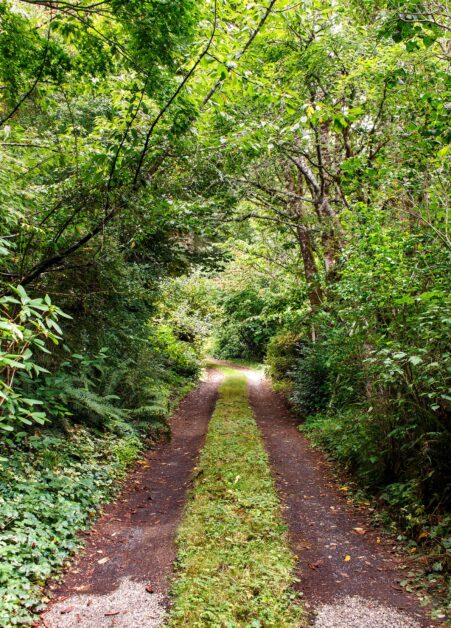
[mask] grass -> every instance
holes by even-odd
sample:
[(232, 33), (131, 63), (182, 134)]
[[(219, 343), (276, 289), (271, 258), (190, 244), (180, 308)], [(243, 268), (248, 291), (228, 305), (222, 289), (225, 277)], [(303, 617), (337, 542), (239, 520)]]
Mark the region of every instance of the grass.
[(279, 505), (264, 448), (247, 399), (247, 384), (244, 375), (233, 369), (221, 368), (226, 377), (220, 388), (220, 397), (211, 421), (206, 443), (196, 470), (196, 482), (190, 497), (178, 538), (177, 576), (172, 591), (174, 602), (169, 618), (169, 626), (190, 628), (211, 626), (227, 628), (250, 627), (297, 627), (301, 624), (302, 612), (291, 586), (293, 582), (294, 558), (288, 547), (285, 527), (281, 518)]
[[(223, 361), (231, 365), (235, 365), (254, 370), (261, 372), (265, 371), (265, 365), (262, 363), (257, 361), (238, 358), (234, 358), (232, 359), (228, 359)], [(210, 358), (205, 358), (204, 362), (206, 366), (214, 367), (218, 365)]]

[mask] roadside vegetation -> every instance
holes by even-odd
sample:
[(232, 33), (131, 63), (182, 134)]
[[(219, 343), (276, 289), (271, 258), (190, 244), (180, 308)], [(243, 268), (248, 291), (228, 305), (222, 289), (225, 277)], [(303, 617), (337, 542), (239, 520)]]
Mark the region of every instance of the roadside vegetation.
[(235, 626), (299, 627), (302, 618), (301, 608), (292, 587), (295, 560), (289, 548), (267, 456), (247, 399), (247, 383), (244, 375), (233, 369), (221, 368), (225, 378), (220, 387), (220, 395), (210, 425), (205, 446), (194, 474), (195, 482), (178, 536), (178, 553), (175, 583), (172, 590), (174, 604), (170, 612), (169, 625), (174, 627)]
[[(175, 396), (196, 380), (206, 339), (213, 337), (216, 357), (265, 362), (275, 386), (289, 397), (309, 435), (389, 512), (421, 556), (415, 567), (435, 587), (450, 567), (451, 523), (449, 294), (450, 290), (449, 184), (450, 166), (450, 16), (447, 4), (430, 0), (266, 1), (182, 0), (175, 2), (136, 0), (0, 0), (0, 508), (5, 511), (0, 527), (0, 586), (5, 587), (14, 570), (30, 581), (33, 593), (0, 598), (0, 608), (13, 622), (20, 606), (32, 606), (36, 590), (60, 560), (43, 567), (31, 528), (45, 535), (50, 523), (40, 511), (37, 495), (48, 491), (47, 482), (80, 468), (80, 475), (91, 475), (91, 454), (105, 458), (108, 478), (124, 472), (111, 449), (125, 447), (132, 457), (162, 425)], [(61, 538), (72, 538), (93, 504), (82, 505), (79, 490), (73, 506), (82, 510)], [(15, 505), (30, 491), (32, 518)], [(92, 490), (92, 503), (104, 500), (101, 488)]]
[[(168, 370), (164, 378), (152, 378), (153, 386), (158, 385), (158, 395), (136, 412), (113, 405), (114, 397), (101, 397), (87, 387), (78, 387), (70, 398), (71, 404), (64, 396), (64, 389), (54, 388), (53, 400), (63, 397), (58, 406), (64, 409), (64, 421), (58, 420), (58, 413), (54, 417), (54, 424), (30, 431), (21, 430), (4, 439), (3, 453), (8, 457), (0, 470), (0, 625), (5, 626), (15, 625), (22, 626), (32, 625), (36, 620), (35, 612), (43, 608), (42, 587), (50, 576), (55, 575), (82, 544), (82, 539), (77, 532), (90, 527), (104, 504), (116, 495), (129, 466), (137, 459), (144, 448), (154, 446), (156, 441), (168, 433), (166, 418), (181, 398), (192, 386), (195, 380)], [(67, 382), (59, 381), (61, 387)]]
[(55, 573), (82, 543), (76, 532), (89, 527), (105, 501), (109, 500), (117, 491), (128, 465), (135, 460), (145, 443), (142, 433), (132, 428), (127, 429), (128, 434), (100, 434), (79, 425), (68, 435), (49, 430), (42, 434), (18, 437), (16, 446), (10, 450), (9, 466), (2, 472), (1, 479), (3, 485), (0, 518), (2, 522), (0, 533), (0, 554), (2, 562), (0, 588), (0, 625), (5, 626), (15, 625), (22, 626), (32, 625), (37, 619), (32, 612), (43, 608), (41, 588), (49, 576)]

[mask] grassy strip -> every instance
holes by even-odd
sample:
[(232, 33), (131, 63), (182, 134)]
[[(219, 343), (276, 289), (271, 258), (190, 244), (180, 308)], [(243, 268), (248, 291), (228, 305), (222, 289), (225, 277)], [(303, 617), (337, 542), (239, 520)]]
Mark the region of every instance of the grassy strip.
[(197, 478), (178, 537), (178, 574), (173, 589), (174, 604), (168, 621), (171, 627), (200, 627), (211, 626), (229, 628), (241, 626), (255, 627), (292, 627), (301, 625), (301, 610), (290, 587), (293, 580), (294, 558), (287, 545), (286, 528), (281, 519), (278, 502), (265, 451), (247, 399), (247, 385), (245, 377), (235, 370), (223, 368), (226, 377), (220, 389), (220, 397), (210, 425), (208, 436), (197, 470)]

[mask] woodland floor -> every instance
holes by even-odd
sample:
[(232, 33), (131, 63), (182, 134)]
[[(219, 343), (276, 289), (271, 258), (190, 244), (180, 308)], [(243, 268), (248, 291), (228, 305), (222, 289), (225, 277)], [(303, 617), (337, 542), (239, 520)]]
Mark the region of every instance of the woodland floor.
[[(306, 611), (306, 624), (322, 628), (339, 628), (346, 626), (357, 628), (408, 628), (432, 626), (418, 605), (417, 600), (403, 591), (398, 584), (403, 577), (400, 568), (401, 558), (392, 551), (389, 540), (379, 537), (369, 524), (367, 512), (352, 505), (333, 477), (329, 465), (297, 430), (295, 420), (281, 397), (273, 392), (261, 374), (241, 367), (248, 380), (250, 402), (267, 451), (284, 518), (289, 530), (288, 541), (296, 557), (298, 581), (292, 587), (303, 595), (301, 599)], [(205, 439), (209, 421), (214, 409), (222, 376), (215, 368), (209, 368), (204, 382), (185, 399), (171, 421), (172, 439), (144, 457), (131, 473), (118, 500), (107, 508), (86, 537), (86, 546), (68, 568), (61, 582), (50, 585), (52, 603), (38, 624), (47, 628), (81, 627), (86, 628), (160, 626), (164, 624), (170, 584), (176, 552), (175, 539), (177, 529), (183, 515), (186, 497), (192, 483), (192, 473)], [(257, 622), (235, 624), (246, 626), (265, 626)], [(279, 628), (289, 628), (282, 621)]]

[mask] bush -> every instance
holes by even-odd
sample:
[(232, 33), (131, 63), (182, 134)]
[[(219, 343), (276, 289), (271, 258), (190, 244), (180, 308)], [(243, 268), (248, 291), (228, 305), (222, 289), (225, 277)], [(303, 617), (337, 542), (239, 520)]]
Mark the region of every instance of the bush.
[(267, 372), (271, 378), (276, 390), (287, 392), (292, 392), (293, 381), (290, 375), (294, 369), (301, 349), (301, 336), (291, 331), (282, 331), (271, 338), (268, 344), (265, 362)]
[(381, 434), (376, 422), (369, 418), (362, 409), (353, 408), (339, 413), (319, 413), (309, 417), (301, 429), (307, 433), (313, 442), (328, 452), (331, 458), (337, 461), (350, 472), (356, 473), (367, 487), (380, 487), (383, 482), (384, 472), (384, 459), (379, 452), (379, 444), (381, 440)]
[(306, 417), (325, 410), (330, 399), (330, 388), (328, 380), (329, 374), (327, 363), (326, 353), (323, 347), (319, 344), (305, 345), (300, 351), (300, 355), (295, 361), (294, 366), (290, 374), (292, 381), (293, 390), (290, 396), (292, 403), (301, 416)]
[(277, 301), (273, 304), (274, 296), (272, 300), (263, 291), (250, 287), (232, 292), (224, 297), (222, 305), (223, 309), (223, 317), (222, 326), (216, 337), (216, 345), (215, 356), (225, 359), (237, 358), (260, 361), (264, 358), (268, 342), (278, 329), (279, 315), (278, 310), (280, 305)]
[(152, 348), (155, 353), (166, 367), (171, 369), (177, 374), (184, 377), (197, 377), (200, 372), (200, 366), (198, 356), (191, 343), (179, 339), (171, 328), (166, 325), (159, 325), (158, 327), (152, 328), (149, 337)]
[(249, 336), (246, 340), (246, 332), (240, 324), (234, 325), (230, 323), (222, 328), (217, 334), (215, 340), (213, 354), (218, 358), (228, 360), (238, 359), (251, 360), (261, 358), (261, 353), (254, 345)]

